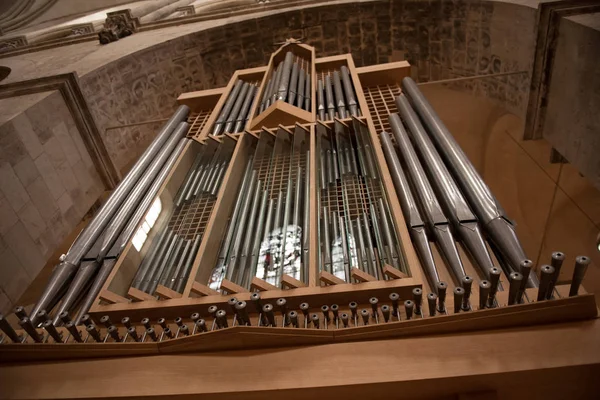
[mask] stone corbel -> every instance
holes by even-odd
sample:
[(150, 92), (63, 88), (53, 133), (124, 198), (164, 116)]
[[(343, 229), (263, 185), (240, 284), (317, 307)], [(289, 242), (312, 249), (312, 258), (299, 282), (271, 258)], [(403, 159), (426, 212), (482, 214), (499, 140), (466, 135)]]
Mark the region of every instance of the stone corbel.
[(181, 12), (183, 17), (184, 16), (187, 17), (187, 16), (191, 16), (196, 14), (195, 9), (196, 8), (192, 5), (190, 5), (188, 6), (179, 7), (176, 11)]
[(103, 29), (98, 34), (99, 40), (101, 44), (107, 44), (119, 40), (119, 39), (133, 34), (137, 29), (139, 23), (137, 18), (132, 17), (130, 9), (126, 9), (108, 13)]
[(0, 40), (0, 53), (4, 52), (11, 51), (18, 48), (27, 46), (28, 42), (25, 36), (16, 36), (18, 37), (13, 37)]

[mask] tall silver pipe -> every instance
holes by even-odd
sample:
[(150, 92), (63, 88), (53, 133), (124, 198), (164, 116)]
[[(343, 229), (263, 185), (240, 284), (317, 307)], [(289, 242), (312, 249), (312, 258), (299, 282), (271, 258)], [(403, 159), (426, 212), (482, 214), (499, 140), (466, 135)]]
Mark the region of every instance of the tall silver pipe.
[(283, 221), (281, 229), (280, 255), (281, 265), (281, 274), (288, 273), (290, 272), (286, 269), (284, 272), (285, 266), (285, 252), (287, 237), (287, 232), (290, 216), (292, 210), (291, 206), (292, 200), (292, 179), (288, 177), (288, 182), (286, 190), (286, 194), (284, 206)]
[[(167, 160), (171, 155), (179, 142), (187, 140), (184, 137), (187, 132), (189, 127), (187, 123), (181, 122), (176, 129), (172, 136), (158, 154), (155, 159), (148, 167), (139, 181), (103, 233), (100, 249), (96, 257), (97, 263), (87, 263), (79, 268), (55, 315), (54, 324), (60, 324), (61, 321), (59, 317), (60, 313), (70, 310), (76, 299), (79, 298), (84, 288), (87, 287), (89, 281), (93, 278), (102, 262), (119, 238), (122, 231), (131, 217), (135, 212), (137, 207), (148, 189), (152, 184), (153, 180), (157, 177)], [(182, 149), (185, 144), (178, 146)]]
[(175, 239), (175, 234), (166, 227), (164, 228), (167, 233), (165, 239), (161, 242), (156, 254), (148, 265), (147, 271), (142, 278), (137, 288), (142, 291), (147, 292), (148, 288), (150, 285), (159, 263), (160, 263), (163, 258), (171, 245)]
[(234, 86), (232, 90), (229, 94), (212, 130), (212, 135), (219, 135), (223, 131), (224, 125), (231, 111), (240, 91), (244, 82), (238, 79)]
[(356, 218), (355, 223), (356, 227), (356, 231), (355, 238), (357, 242), (357, 255), (359, 259), (359, 264), (361, 269), (365, 272), (369, 273), (369, 268), (366, 256), (365, 246), (363, 234), (363, 230), (361, 225), (360, 218)]
[(252, 106), (254, 102), (256, 95), (257, 88), (254, 85), (250, 85), (247, 91), (245, 99), (240, 112), (236, 121), (233, 131), (235, 133), (242, 132), (243, 128), (244, 128), (246, 123), (249, 118), (249, 113)]
[[(485, 278), (489, 280), (489, 270), (494, 266), (482, 235), (476, 218), (441, 158), (407, 99), (403, 94), (396, 98), (396, 104), (405, 124), (412, 135), (414, 145), (421, 156), (423, 166), (427, 169), (430, 182), (434, 188), (447, 216), (475, 261)], [(513, 271), (504, 271), (508, 274)]]
[(184, 179), (183, 184), (178, 191), (174, 201), (174, 205), (175, 204), (177, 208), (182, 202), (182, 201), (192, 185), (194, 178), (195, 174), (196, 174), (199, 167), (201, 168), (201, 154), (198, 154), (192, 166), (188, 171)]
[(273, 74), (271, 77), (267, 83), (267, 84), (263, 93), (263, 96), (261, 102), (260, 108), (260, 112), (262, 112), (267, 109), (270, 104), (270, 96), (273, 84), (274, 84), (275, 70)]
[(421, 204), (425, 218), (430, 230), (434, 235), (443, 257), (458, 282), (461, 282), (466, 273), (458, 252), (457, 248), (446, 217), (442, 211), (435, 194), (404, 128), (397, 114), (390, 114), (389, 119), (390, 125), (410, 176), (412, 180), (414, 191)]
[(174, 131), (178, 124), (186, 119), (190, 111), (189, 107), (182, 105), (162, 128), (155, 139), (138, 160), (88, 225), (77, 238), (65, 256), (61, 258), (61, 263), (56, 266), (41, 296), (32, 311), (32, 322), (37, 323), (37, 315), (40, 310), (48, 308), (49, 304), (59, 301), (57, 296), (74, 276), (81, 260), (94, 244), (102, 232), (150, 164)]
[(181, 256), (181, 252), (183, 245), (184, 240), (182, 236), (179, 236), (172, 251), (170, 253), (166, 258), (166, 262), (162, 263), (161, 268), (160, 278), (158, 280), (158, 284), (154, 283), (150, 290), (150, 294), (153, 294), (159, 284), (163, 286), (167, 286), (167, 283), (176, 267), (177, 264)]
[(396, 249), (396, 245), (390, 224), (388, 220), (388, 215), (382, 198), (378, 198), (378, 205), (379, 211), (381, 218), (382, 226), (384, 235), (389, 251), (390, 262), (393, 267), (400, 270), (398, 259), (398, 254)]
[(271, 104), (274, 104), (278, 99), (278, 92), (282, 78), (284, 71), (284, 67), (283, 63), (280, 63), (278, 67), (273, 86), (271, 92)]
[(341, 74), (344, 92), (347, 102), (348, 107), (351, 115), (357, 117), (358, 115), (358, 107), (356, 99), (354, 93), (354, 89), (348, 68), (345, 66), (341, 66)]
[(172, 254), (178, 242), (179, 238), (178, 234), (173, 234), (170, 240), (164, 250), (157, 259), (154, 264), (151, 273), (148, 274), (148, 280), (144, 280), (141, 285), (140, 290), (150, 294), (153, 294), (159, 282), (159, 280), (162, 275), (167, 263), (171, 257), (171, 253)]
[(339, 72), (334, 70), (333, 77), (333, 82), (335, 98), (335, 102), (339, 117), (343, 119), (347, 117), (346, 110), (346, 105)]
[(170, 289), (174, 289), (176, 284), (177, 284), (177, 280), (181, 273), (187, 261), (188, 255), (191, 249), (192, 241), (184, 239), (183, 242), (185, 243), (182, 250), (181, 254), (178, 259), (175, 269), (171, 272), (167, 278), (165, 286)]
[[(168, 240), (168, 229), (163, 229), (155, 238), (152, 242), (151, 247), (148, 254), (144, 258), (133, 279), (130, 287), (138, 288), (149, 270), (150, 266), (154, 261), (158, 254), (160, 249), (164, 246), (164, 242)], [(134, 226), (137, 227), (137, 224)]]
[(246, 276), (249, 272), (247, 268), (251, 250), (252, 240), (255, 236), (258, 236), (254, 230), (255, 222), (256, 224), (257, 215), (260, 211), (261, 203), (261, 196), (263, 192), (262, 181), (259, 179), (254, 192), (252, 202), (243, 244), (241, 254), (238, 270), (234, 276), (236, 282), (242, 284)]
[(183, 269), (180, 275), (177, 279), (177, 283), (175, 289), (178, 293), (182, 293), (184, 289), (188, 279), (194, 261), (201, 243), (202, 235), (198, 234), (195, 238), (188, 256)]
[(296, 102), (297, 107), (302, 108), (303, 108), (305, 95), (305, 82), (306, 74), (304, 70), (305, 69), (300, 68), (298, 80), (297, 99), (297, 104)]
[(305, 82), (304, 101), (304, 110), (309, 111), (311, 111), (311, 95), (312, 91), (311, 84), (311, 79), (310, 70), (308, 70), (306, 76)]
[(308, 282), (308, 262), (309, 256), (310, 220), (310, 173), (310, 151), (307, 151), (305, 158), (305, 166), (304, 193), (303, 229), (302, 231), (303, 251), (302, 263), (304, 282)]
[(401, 165), (388, 133), (383, 130), (380, 135), (383, 150), (403, 213), (414, 246), (431, 288), (435, 289), (438, 282), (440, 282), (440, 278), (429, 242), (425, 228), (425, 224), (422, 219), (420, 213)]
[(322, 80), (318, 80), (317, 85), (317, 108), (318, 116), (320, 120), (325, 121), (326, 119), (325, 115), (326, 115), (325, 103), (324, 90), (323, 82)]
[(293, 64), (292, 69), (289, 87), (289, 93), (288, 97), (287, 102), (292, 105), (295, 105), (298, 87), (298, 84), (299, 66), (297, 62)]
[(211, 195), (215, 196), (216, 195), (222, 181), (224, 175), (226, 171), (228, 164), (225, 160), (219, 168), (219, 170), (215, 179), (209, 191)]
[(277, 99), (279, 100), (286, 101), (288, 94), (292, 69), (292, 67), (294, 56), (292, 52), (287, 52), (284, 59), (283, 64), (283, 69), (281, 78), (279, 83)]
[(295, 227), (299, 226), (301, 212), (302, 194), (303, 194), (302, 187), (302, 168), (299, 166), (297, 166), (296, 171), (296, 178), (294, 190), (295, 190), (294, 199), (294, 208), (292, 220), (292, 225)]
[[(262, 242), (266, 243), (270, 243), (271, 233), (273, 229), (272, 226), (273, 222), (273, 218), (275, 207), (275, 199), (270, 199), (267, 209), (267, 214), (265, 223), (264, 234), (262, 240)], [(268, 265), (263, 265), (264, 273), (261, 279), (267, 279), (267, 270)], [(256, 262), (257, 265), (255, 269), (258, 270), (258, 254)]]
[(325, 205), (322, 212), (323, 236), (323, 242), (322, 240), (324, 258), (323, 263), (325, 271), (330, 273), (332, 272), (331, 267), (332, 258), (331, 257), (331, 243), (330, 232), (329, 213), (328, 209)]
[(329, 120), (333, 120), (335, 117), (335, 102), (333, 94), (332, 85), (330, 76), (326, 75), (324, 81), (325, 100), (327, 112), (328, 113), (327, 118)]
[(366, 248), (366, 252), (368, 264), (370, 269), (369, 273), (379, 280), (380, 278), (379, 269), (377, 265), (378, 264), (376, 258), (373, 246), (373, 242), (370, 230), (369, 222), (367, 214), (363, 213), (362, 215), (364, 232), (364, 237)]
[[(242, 243), (242, 237), (245, 232), (245, 228), (249, 214), (248, 212), (253, 198), (253, 194), (257, 183), (257, 171), (252, 171), (247, 194), (244, 198), (241, 210), (237, 220), (237, 225), (235, 228), (235, 232), (228, 256), (229, 260), (225, 272), (226, 279), (231, 280), (234, 275)], [(259, 185), (262, 182), (258, 181)]]
[[(407, 77), (402, 80), (402, 87), (410, 99), (432, 138), (453, 174), (487, 234), (509, 262), (513, 271), (518, 271), (521, 263), (527, 259), (523, 249), (517, 237), (514, 227), (499, 203), (446, 127), (425, 98), (412, 79)], [(539, 282), (535, 274), (529, 275), (527, 287), (539, 287)]]
[(227, 116), (224, 127), (223, 131), (226, 133), (230, 133), (234, 132), (233, 127), (234, 127), (246, 98), (247, 93), (251, 87), (251, 85), (245, 82), (234, 100), (234, 104), (229, 115)]
[(256, 229), (253, 235), (248, 235), (253, 237), (251, 252), (252, 250), (248, 271), (248, 273), (244, 275), (242, 286), (249, 288), (251, 279), (256, 275), (256, 269), (258, 260), (265, 222), (265, 218), (267, 213), (268, 195), (268, 190), (263, 190), (258, 216), (256, 223)]

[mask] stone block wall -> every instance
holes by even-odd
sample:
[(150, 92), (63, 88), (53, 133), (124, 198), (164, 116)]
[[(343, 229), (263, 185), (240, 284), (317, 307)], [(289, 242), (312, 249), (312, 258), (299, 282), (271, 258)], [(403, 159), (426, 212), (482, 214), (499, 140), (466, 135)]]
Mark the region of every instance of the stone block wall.
[[(315, 47), (318, 57), (347, 53), (352, 53), (356, 65), (361, 66), (407, 59), (413, 66), (413, 76), (421, 82), (503, 72), (530, 70), (535, 44), (535, 10), (528, 7), (499, 2), (475, 0), (386, 0), (381, 1), (339, 4), (302, 9), (229, 24), (189, 34), (139, 51), (87, 74), (81, 80), (81, 85), (101, 131), (108, 127), (168, 117), (176, 107), (175, 98), (182, 92), (225, 86), (235, 69), (266, 65), (271, 53), (288, 37), (302, 38), (304, 42)], [(451, 87), (490, 98), (517, 115), (523, 115), (526, 107), (530, 73), (526, 72), (493, 80), (456, 82)], [(123, 130), (121, 135), (105, 134), (104, 140), (118, 170), (129, 164), (133, 158), (132, 150), (151, 139), (157, 130), (145, 127)]]
[(0, 127), (0, 313), (16, 302), (29, 284), (37, 275), (55, 249), (81, 220), (103, 191), (103, 185), (60, 92), (54, 92), (44, 100)]

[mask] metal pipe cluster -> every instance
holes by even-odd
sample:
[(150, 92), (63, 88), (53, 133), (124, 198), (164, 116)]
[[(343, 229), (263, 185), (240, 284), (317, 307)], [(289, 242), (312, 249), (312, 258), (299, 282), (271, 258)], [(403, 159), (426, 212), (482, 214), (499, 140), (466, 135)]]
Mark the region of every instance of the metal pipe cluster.
[(213, 127), (212, 135), (220, 135), (224, 133), (237, 133), (243, 131), (250, 117), (250, 113), (257, 91), (257, 86), (252, 83), (244, 82), (238, 79), (228, 96), (221, 110)]
[[(259, 113), (263, 112), (271, 105), (280, 100), (307, 111), (311, 111), (311, 80), (310, 63), (295, 55), (291, 52), (287, 52), (284, 60), (275, 67), (265, 87), (260, 104)], [(305, 71), (304, 66), (307, 66)]]
[(201, 212), (206, 208), (206, 204), (198, 205), (199, 202), (214, 202), (228, 166), (232, 152), (231, 148), (222, 143), (218, 145), (211, 142), (202, 147), (201, 151), (197, 155), (175, 197), (171, 213), (161, 230), (157, 232), (130, 286), (153, 295), (159, 284), (180, 293), (184, 290), (196, 255), (200, 246), (204, 231), (198, 228), (199, 222), (193, 222), (194, 218), (200, 219), (197, 214), (199, 207)]
[(67, 253), (61, 257), (61, 263), (56, 266), (40, 298), (33, 309), (31, 321), (23, 323), (29, 328), (40, 322), (40, 316), (52, 310), (60, 302), (54, 323), (60, 324), (59, 314), (64, 311), (73, 311), (79, 308), (79, 315), (85, 314), (92, 304), (102, 287), (122, 250), (133, 234), (133, 230), (127, 225), (138, 224), (148, 204), (144, 200), (144, 196), (156, 189), (155, 184), (157, 180), (164, 180), (167, 175), (165, 171), (171, 168), (174, 161), (184, 149), (188, 127), (185, 121), (189, 113), (188, 106), (181, 106), (163, 127), (155, 139), (113, 192), (96, 215), (76, 239)]
[[(424, 300), (422, 288), (414, 288), (410, 299), (401, 300), (397, 293), (390, 293), (386, 304), (375, 297), (369, 298), (367, 306), (359, 310), (359, 302), (353, 301), (346, 306), (335, 304), (324, 304), (314, 310), (306, 301), (299, 304), (298, 311), (291, 309), (286, 298), (279, 298), (273, 303), (265, 303), (258, 292), (252, 293), (250, 303), (233, 297), (227, 301), (227, 306), (220, 309), (215, 305), (210, 305), (205, 313), (194, 312), (187, 321), (178, 316), (172, 322), (162, 318), (158, 319), (155, 326), (148, 317), (135, 324), (129, 317), (125, 317), (119, 322), (113, 322), (108, 315), (101, 317), (98, 325), (87, 315), (83, 316), (79, 326), (72, 321), (68, 312), (60, 313), (60, 319), (66, 329), (57, 329), (46, 312), (38, 313), (39, 326), (32, 325), (30, 317), (21, 306), (14, 309), (21, 330), (15, 330), (4, 316), (0, 314), (0, 343), (81, 343), (94, 342), (98, 343), (131, 342), (160, 342), (222, 329), (237, 325), (321, 329), (340, 329), (389, 323), (418, 318), (426, 318), (505, 306), (496, 299), (497, 287), (500, 273), (497, 269), (490, 274), (490, 281), (482, 280), (478, 286), (478, 295), (476, 299), (470, 300), (473, 293), (472, 280), (465, 279), (453, 291), (453, 308), (447, 307), (448, 285), (438, 281), (436, 292), (429, 292)], [(561, 298), (554, 287), (564, 258), (564, 253), (556, 252), (552, 254), (551, 265), (544, 265), (541, 269), (541, 283), (537, 292), (537, 302)], [(589, 257), (579, 256), (576, 260), (569, 293), (570, 297), (577, 295), (590, 261)], [(510, 285), (506, 306), (524, 303), (520, 289), (523, 281), (523, 274), (515, 272), (510, 275)]]
[(282, 275), (288, 275), (300, 281), (307, 281), (309, 213), (309, 181), (308, 177), (309, 155), (308, 133), (304, 128), (297, 126), (293, 133), (283, 128), (279, 128), (275, 137), (266, 131), (262, 133), (252, 156), (247, 163), (238, 195), (222, 242), (217, 264), (210, 277), (209, 287), (219, 290), (223, 278), (249, 289), (254, 276), (262, 279), (269, 283), (280, 286)]
[(320, 203), (321, 261), (322, 269), (347, 282), (351, 282), (351, 268), (357, 268), (381, 280), (386, 279), (382, 271), (385, 265), (390, 265), (408, 274), (400, 244), (385, 195), (372, 144), (368, 129), (364, 123), (354, 120), (351, 128), (338, 121), (334, 123), (333, 130), (323, 125), (317, 125), (317, 147), (320, 152), (319, 172), (320, 178)]
[(349, 70), (346, 66), (342, 66), (339, 71), (335, 71), (325, 74), (323, 78), (317, 81), (317, 114), (319, 120), (326, 121), (330, 121), (337, 117), (343, 119), (351, 117), (359, 117), (361, 114), (358, 103), (356, 99), (355, 90)]
[[(402, 119), (412, 136), (414, 144), (419, 153), (438, 196), (447, 214), (438, 212), (429, 223), (435, 225), (448, 218), (477, 263), (484, 272), (489, 270), (490, 258), (480, 233), (480, 229), (485, 233), (506, 274), (517, 272), (523, 274), (522, 293), (526, 287), (539, 287), (539, 281), (535, 273), (530, 273), (532, 262), (528, 260), (518, 239), (513, 225), (492, 193), (453, 137), (412, 79), (408, 77), (402, 80), (402, 89), (406, 95), (400, 95), (397, 99), (397, 105)], [(398, 116), (391, 115), (390, 120), (394, 134), (402, 131)], [(460, 274), (458, 259), (451, 261), (453, 270)], [(398, 143), (402, 152), (408, 151), (408, 147)], [(452, 257), (449, 252), (445, 251), (445, 257)]]

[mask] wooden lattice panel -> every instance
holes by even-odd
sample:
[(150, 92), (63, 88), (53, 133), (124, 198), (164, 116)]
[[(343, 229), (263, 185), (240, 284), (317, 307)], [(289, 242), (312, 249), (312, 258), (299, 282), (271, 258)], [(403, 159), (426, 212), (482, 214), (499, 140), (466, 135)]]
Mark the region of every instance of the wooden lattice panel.
[(353, 175), (348, 175), (337, 181), (334, 185), (328, 185), (325, 189), (321, 191), (321, 214), (323, 207), (327, 207), (331, 212), (335, 211), (342, 217), (346, 217), (346, 213), (353, 220), (365, 213), (371, 220), (370, 209), (371, 203), (377, 210), (377, 200), (382, 197), (381, 181), (365, 180), (364, 177), (360, 177)]
[(202, 193), (189, 203), (184, 203), (180, 208), (173, 213), (169, 222), (169, 230), (181, 237), (187, 240), (192, 240), (198, 235), (203, 236), (209, 219), (216, 200), (216, 196), (206, 193)]
[(388, 120), (388, 114), (398, 112), (395, 103), (395, 99), (401, 92), (400, 87), (396, 84), (392, 85), (381, 85), (364, 88), (364, 93), (369, 110), (371, 114), (376, 131), (378, 134), (384, 130), (390, 133), (390, 128)]
[(211, 114), (213, 109), (203, 110), (199, 112), (193, 112), (189, 115), (187, 123), (191, 125), (187, 135), (188, 138), (199, 138), (200, 134)]
[[(270, 154), (254, 161), (253, 169), (257, 171), (257, 179), (263, 181), (263, 188), (269, 190), (269, 198), (276, 198), (281, 190), (284, 194), (287, 187), (288, 181), (290, 177), (295, 184), (297, 166), (301, 167), (304, 175), (306, 164), (306, 157), (298, 152), (292, 156), (289, 151), (286, 153), (278, 155), (272, 158)], [(292, 164), (291, 172), (290, 169), (290, 159)]]

